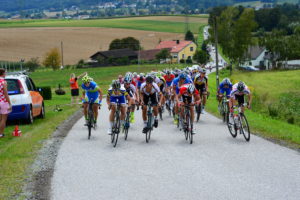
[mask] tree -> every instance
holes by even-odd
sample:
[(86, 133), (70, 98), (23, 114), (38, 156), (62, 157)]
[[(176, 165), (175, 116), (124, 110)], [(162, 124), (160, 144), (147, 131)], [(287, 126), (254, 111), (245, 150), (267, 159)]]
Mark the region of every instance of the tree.
[(195, 39), (193, 33), (189, 30), (188, 30), (185, 35), (185, 40), (190, 41), (195, 41)]
[(140, 49), (141, 49), (140, 43), (139, 40), (138, 40), (133, 37), (125, 37), (127, 38), (119, 39), (115, 39), (110, 43), (109, 50), (120, 49), (128, 48), (133, 50), (136, 51)]
[(156, 59), (161, 60), (159, 59), (164, 59), (164, 60), (171, 57), (170, 51), (167, 49), (162, 49), (160, 52), (155, 55)]
[(43, 65), (47, 67), (52, 67), (53, 71), (54, 70), (60, 69), (59, 68), (61, 61), (61, 56), (60, 56), (58, 48), (54, 48), (52, 49), (47, 53), (45, 58), (43, 62)]
[(194, 60), (198, 63), (202, 64), (206, 64), (209, 60), (209, 56), (206, 52), (206, 51), (201, 50), (197, 50), (194, 55), (193, 57), (193, 61)]
[(30, 72), (34, 72), (40, 65), (38, 58), (36, 57), (37, 58), (32, 58), (24, 64), (25, 68), (29, 69)]

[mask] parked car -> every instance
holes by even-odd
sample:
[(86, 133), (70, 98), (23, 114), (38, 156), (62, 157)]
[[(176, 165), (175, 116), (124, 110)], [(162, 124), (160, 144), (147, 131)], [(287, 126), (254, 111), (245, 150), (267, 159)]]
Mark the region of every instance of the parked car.
[(249, 71), (259, 71), (259, 69), (252, 66), (241, 66), (242, 69)]
[(38, 117), (43, 118), (45, 117), (45, 113), (44, 104), (43, 98), (38, 91), (32, 79), (27, 75), (23, 73), (7, 73), (5, 79), (7, 82), (8, 93), (12, 106), (12, 112), (8, 116), (8, 121), (16, 120), (20, 120), (25, 122), (29, 124), (33, 123), (34, 117)]

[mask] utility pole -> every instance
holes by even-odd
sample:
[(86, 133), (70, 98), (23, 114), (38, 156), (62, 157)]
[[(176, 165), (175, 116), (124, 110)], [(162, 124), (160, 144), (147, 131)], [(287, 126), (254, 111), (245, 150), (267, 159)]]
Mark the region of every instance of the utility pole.
[(219, 72), (218, 57), (218, 41), (217, 26), (217, 18), (215, 15), (214, 20), (214, 28), (215, 44), (215, 52), (216, 68), (216, 85), (218, 91), (219, 83)]
[(64, 61), (63, 52), (63, 42), (61, 40), (61, 57), (62, 55), (61, 64), (62, 68), (64, 65), (63, 59)]

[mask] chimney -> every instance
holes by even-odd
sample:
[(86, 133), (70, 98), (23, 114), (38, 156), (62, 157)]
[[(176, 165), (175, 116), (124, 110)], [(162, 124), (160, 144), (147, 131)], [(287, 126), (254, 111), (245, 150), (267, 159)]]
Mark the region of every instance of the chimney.
[(176, 44), (179, 44), (180, 42), (180, 40), (176, 40)]

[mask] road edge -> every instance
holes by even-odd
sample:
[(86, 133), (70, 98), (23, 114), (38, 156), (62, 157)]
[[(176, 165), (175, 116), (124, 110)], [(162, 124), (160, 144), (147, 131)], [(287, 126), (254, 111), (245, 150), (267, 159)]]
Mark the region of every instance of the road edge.
[(26, 184), (23, 188), (22, 192), (18, 199), (40, 199), (47, 200), (51, 198), (51, 184), (52, 178), (54, 171), (56, 160), (60, 147), (63, 142), (65, 137), (66, 137), (73, 126), (83, 115), (82, 110), (80, 109), (77, 111), (67, 119), (62, 122), (56, 129), (48, 140), (44, 141), (43, 147), (39, 151), (35, 160), (29, 169), (28, 168), (27, 177), (28, 177), (25, 182)]

